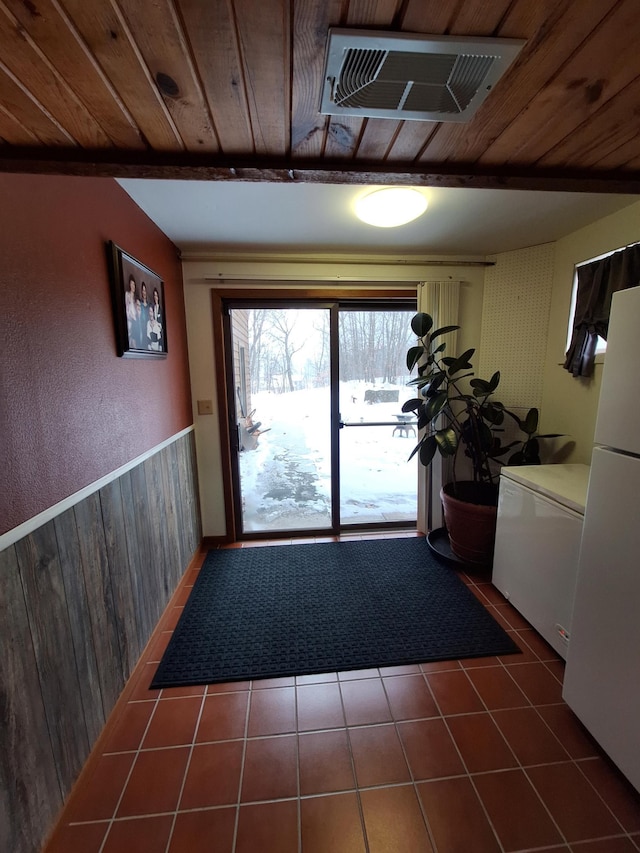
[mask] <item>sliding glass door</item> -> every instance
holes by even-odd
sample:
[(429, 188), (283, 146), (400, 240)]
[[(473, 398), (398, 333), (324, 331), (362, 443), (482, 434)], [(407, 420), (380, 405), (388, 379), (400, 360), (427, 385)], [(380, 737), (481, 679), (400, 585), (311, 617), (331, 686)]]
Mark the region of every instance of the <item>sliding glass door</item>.
[(374, 308), (365, 309), (341, 307), (339, 313), (339, 333), (338, 338), (340, 393), (340, 525), (406, 523), (416, 521), (417, 487), (417, 458), (407, 461), (416, 441), (415, 418), (402, 414), (402, 403), (415, 395), (407, 385), (406, 351), (416, 341), (409, 325), (414, 312)]
[(412, 343), (410, 324), (413, 309), (396, 310), (395, 305), (368, 307), (309, 302), (292, 305), (279, 302), (230, 303), (227, 307), (228, 396), (233, 417), (232, 459), (236, 520), (243, 536), (282, 534), (286, 532), (334, 533), (351, 526), (412, 524), (416, 520), (417, 463), (407, 461), (415, 440), (415, 424), (401, 413), (402, 402), (412, 396), (405, 365), (406, 350)]
[(331, 530), (333, 526), (331, 472), (330, 311), (328, 307), (303, 307), (263, 306), (231, 308), (229, 312), (232, 336), (235, 425), (237, 436), (236, 458), (237, 466), (236, 502), (239, 508), (243, 533), (317, 529)]

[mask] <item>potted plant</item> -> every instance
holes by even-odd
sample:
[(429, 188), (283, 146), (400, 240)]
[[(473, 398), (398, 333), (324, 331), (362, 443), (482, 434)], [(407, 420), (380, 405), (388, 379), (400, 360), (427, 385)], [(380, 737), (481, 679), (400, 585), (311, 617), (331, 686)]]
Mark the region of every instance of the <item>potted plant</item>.
[[(402, 408), (404, 412), (413, 412), (423, 432), (410, 458), (417, 453), (422, 464), (427, 467), (437, 454), (452, 458), (452, 479), (441, 491), (446, 526), (452, 552), (467, 564), (490, 565), (493, 552), (498, 499), (499, 467), (506, 462), (511, 465), (540, 464), (539, 439), (553, 436), (537, 436), (538, 410), (532, 407), (523, 420), (493, 397), (500, 381), (500, 372), (496, 371), (488, 381), (474, 376), (471, 360), (475, 350), (470, 348), (457, 357), (446, 355), (446, 343), (439, 339), (460, 326), (449, 326), (433, 330), (433, 318), (425, 313), (418, 313), (412, 318), (411, 326), (418, 340), (407, 352), (407, 366), (410, 373), (417, 367), (417, 376), (408, 383), (417, 388), (420, 396), (407, 401)], [(513, 419), (525, 438), (503, 443), (505, 418)], [(458, 479), (458, 466), (461, 453), (468, 460), (472, 479)]]

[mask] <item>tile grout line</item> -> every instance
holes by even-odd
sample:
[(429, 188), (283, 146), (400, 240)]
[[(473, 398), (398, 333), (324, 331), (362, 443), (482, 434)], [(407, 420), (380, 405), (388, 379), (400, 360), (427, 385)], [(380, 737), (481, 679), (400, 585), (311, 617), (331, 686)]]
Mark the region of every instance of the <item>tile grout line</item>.
[[(301, 795), (300, 800), (309, 800), (317, 798), (328, 798), (336, 795), (352, 793), (356, 794), (360, 791), (372, 791), (406, 787), (415, 784), (411, 781), (404, 781), (381, 783), (365, 786), (318, 792)], [(183, 809), (171, 810), (132, 815), (127, 815), (113, 819), (113, 823), (121, 823), (145, 819), (149, 817), (170, 816), (177, 812), (179, 814), (191, 814), (229, 809), (231, 804), (221, 803)], [(472, 774), (466, 772), (420, 780), (414, 780), (416, 785), (458, 779), (467, 779), (473, 774), (473, 778), (511, 772), (520, 768), (505, 768), (501, 770), (478, 771)], [(632, 841), (636, 836), (640, 841), (640, 836), (636, 830), (626, 830), (622, 827), (619, 832), (568, 842), (570, 844), (583, 844), (610, 838), (629, 837)], [(287, 802), (296, 802), (298, 798), (293, 795), (268, 799), (251, 801), (246, 805), (266, 805)], [(98, 818), (69, 822), (68, 826), (85, 826), (107, 824), (111, 822), (111, 818)], [(533, 767), (553, 766), (553, 764), (529, 765)], [(542, 845), (554, 847), (554, 842), (549, 845)]]
[[(567, 755), (567, 761), (561, 763), (572, 763), (578, 767), (578, 770), (582, 773), (581, 769), (578, 766), (578, 762), (576, 758), (567, 750), (564, 744), (553, 730), (547, 721), (544, 717), (540, 712), (540, 707), (552, 707), (554, 705), (558, 707), (565, 707), (567, 703), (556, 703), (546, 704), (542, 706), (538, 703), (531, 702), (532, 706), (538, 718), (549, 732), (556, 742), (557, 741), (561, 747)], [(525, 644), (529, 649), (536, 657), (540, 663), (545, 664), (545, 661), (541, 660), (538, 654), (527, 642), (525, 638), (520, 636), (520, 634), (516, 628), (514, 631), (519, 640)], [(609, 810), (617, 820), (616, 816), (605, 801), (598, 791), (594, 787), (594, 789), (602, 801)], [(529, 783), (538, 794), (537, 788), (532, 783), (528, 773), (526, 773), (526, 777)], [(549, 672), (558, 680), (554, 673), (545, 666), (545, 669)], [(509, 669), (505, 664), (505, 668), (510, 676)], [(582, 775), (590, 782), (584, 773)], [(534, 766), (546, 766), (548, 765), (539, 765)], [(540, 795), (537, 796), (541, 799)], [(560, 834), (564, 837), (563, 833)], [(621, 825), (619, 820), (618, 823)], [(532, 628), (532, 630), (536, 630)], [(555, 825), (555, 819), (554, 822)]]
[[(494, 718), (491, 709), (489, 708), (470, 678), (468, 678), (486, 709), (492, 722), (500, 734), (503, 740), (512, 754), (520, 770), (524, 775), (532, 789), (548, 815), (552, 823), (559, 833), (563, 843), (568, 844), (567, 839), (544, 801), (537, 788), (533, 783), (526, 769), (507, 740), (496, 720)], [(536, 704), (524, 692), (513, 677), (509, 672), (507, 667), (505, 667), (509, 676), (515, 685), (523, 694), (530, 704), (530, 707), (536, 707)], [(471, 777), (471, 779), (479, 799), (480, 795)]]
[[(206, 686), (202, 697), (198, 714), (193, 731), (191, 742), (180, 789), (176, 801), (175, 809), (173, 813), (173, 818), (170, 829), (165, 849), (165, 853), (169, 853), (179, 809), (181, 801), (184, 791), (196, 742), (197, 733), (204, 709), (206, 697)], [(192, 698), (190, 697), (181, 697), (184, 698)]]
[(297, 832), (298, 852), (302, 853), (302, 826), (301, 803), (300, 757), (300, 742), (299, 719), (298, 696), (298, 685), (294, 676), (294, 709), (296, 757), (296, 778), (297, 794), (296, 798), (297, 802)]
[[(523, 774), (557, 830), (564, 844), (568, 844), (567, 839), (544, 801), (537, 788), (533, 783), (523, 765), (507, 740), (497, 722), (494, 718), (491, 710), (486, 703), (470, 677), (466, 674), (468, 679), (486, 710), (491, 720), (516, 761), (518, 767)], [(505, 666), (507, 674), (529, 702), (531, 707), (536, 707), (536, 705), (518, 684), (509, 671), (509, 667)], [(470, 773), (471, 782), (477, 795), (482, 803), (482, 800)], [(532, 648), (532, 652), (537, 655)]]
[(160, 697), (158, 695), (154, 701), (154, 707), (150, 715), (144, 730), (139, 741), (138, 747), (135, 751), (135, 756), (121, 790), (118, 799), (114, 808), (112, 816), (109, 820), (109, 824), (98, 853), (103, 853), (104, 848), (117, 814), (119, 808), (123, 799), (125, 791), (133, 774), (135, 768), (141, 751), (141, 746), (146, 736), (151, 725), (151, 721), (155, 715)]
[[(501, 853), (505, 853), (505, 849), (493, 821), (479, 792), (474, 782), (473, 777), (464, 758), (456, 740), (452, 733), (447, 720), (447, 716), (443, 713), (440, 705), (434, 691), (432, 691), (436, 705), (440, 711), (447, 732), (457, 752), (468, 779), (487, 821), (490, 828), (500, 849)], [(486, 709), (486, 704), (478, 694), (480, 700)], [(474, 690), (476, 686), (468, 679)]]
[(604, 806), (621, 828), (621, 829), (632, 841), (630, 833), (622, 823), (613, 810), (602, 796), (598, 790), (593, 784), (591, 780), (583, 770), (579, 761), (572, 759), (573, 763), (578, 771), (587, 782)]
[[(394, 729), (400, 745), (408, 771), (411, 782), (411, 785), (419, 807), (428, 837), (434, 853), (438, 853), (437, 843), (423, 803), (418, 791), (413, 771), (410, 764), (405, 746), (398, 727), (398, 721), (395, 719), (384, 678), (381, 678), (383, 690), (385, 693), (392, 717)], [(432, 690), (424, 673), (421, 673), (421, 677), (437, 708), (438, 707)]]
[(234, 826), (231, 850), (232, 853), (236, 850), (239, 824), (240, 811), (244, 778), (246, 754), (247, 750), (249, 720), (253, 694), (253, 681), (250, 681), (248, 690), (247, 705), (245, 713), (244, 732), (242, 739), (242, 750), (239, 779), (238, 782), (238, 792), (235, 813)]
[(359, 815), (362, 834), (365, 847), (365, 853), (371, 853), (370, 848), (361, 796), (360, 787), (358, 781), (354, 756), (350, 733), (350, 727), (348, 723), (345, 704), (342, 689), (342, 683), (338, 676), (337, 681), (340, 700), (345, 726), (345, 730), (355, 789), (357, 806)]

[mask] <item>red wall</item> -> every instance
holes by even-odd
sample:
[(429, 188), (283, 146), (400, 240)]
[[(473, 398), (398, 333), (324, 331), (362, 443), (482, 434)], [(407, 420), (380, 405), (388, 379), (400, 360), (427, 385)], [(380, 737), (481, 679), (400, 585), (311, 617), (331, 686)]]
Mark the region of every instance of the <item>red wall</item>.
[[(0, 175), (0, 430), (0, 535), (108, 473), (192, 424), (181, 267), (175, 248), (112, 178)], [(125, 359), (117, 356), (105, 244), (112, 240), (164, 279), (168, 352), (167, 359)]]

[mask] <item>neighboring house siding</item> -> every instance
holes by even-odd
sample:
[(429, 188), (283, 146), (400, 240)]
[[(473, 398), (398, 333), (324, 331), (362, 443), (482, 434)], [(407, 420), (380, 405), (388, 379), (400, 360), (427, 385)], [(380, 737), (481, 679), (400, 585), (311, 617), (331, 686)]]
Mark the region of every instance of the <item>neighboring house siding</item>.
[(239, 417), (246, 417), (251, 412), (250, 361), (249, 320), (249, 309), (234, 308), (232, 312), (233, 365), (234, 377), (235, 406)]

